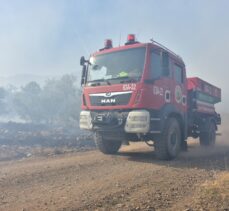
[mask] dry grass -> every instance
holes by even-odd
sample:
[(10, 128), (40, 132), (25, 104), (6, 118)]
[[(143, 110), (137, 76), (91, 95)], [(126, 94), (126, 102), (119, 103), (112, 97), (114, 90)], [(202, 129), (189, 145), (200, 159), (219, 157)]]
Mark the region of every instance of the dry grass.
[(208, 181), (201, 185), (198, 194), (195, 198), (194, 202), (195, 206), (195, 209), (212, 210), (229, 210), (229, 172), (227, 171), (222, 173), (221, 173), (216, 176), (215, 180), (211, 181)]

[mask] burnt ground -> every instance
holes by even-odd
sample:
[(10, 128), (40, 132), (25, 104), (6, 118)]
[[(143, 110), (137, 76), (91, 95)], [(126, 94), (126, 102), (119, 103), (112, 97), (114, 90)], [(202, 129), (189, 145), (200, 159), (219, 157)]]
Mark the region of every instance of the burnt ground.
[(85, 151), (90, 150), (95, 148), (95, 144), (92, 140), (92, 134), (83, 132), (78, 129), (73, 128), (51, 127), (46, 125), (36, 124), (26, 124), (10, 122), (8, 123), (0, 123), (0, 161), (14, 160), (31, 157), (38, 156), (43, 156), (56, 155), (65, 153), (69, 153), (79, 151)]

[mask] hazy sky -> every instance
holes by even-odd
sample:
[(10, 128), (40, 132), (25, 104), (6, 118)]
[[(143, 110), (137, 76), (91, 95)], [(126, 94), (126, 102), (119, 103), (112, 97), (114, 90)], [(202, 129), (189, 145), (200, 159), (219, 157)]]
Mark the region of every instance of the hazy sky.
[(0, 0), (0, 72), (1, 76), (27, 73), (38, 74), (60, 74), (78, 72), (80, 73), (79, 64), (79, 58), (82, 54), (88, 57), (89, 53), (102, 47), (105, 38), (112, 38), (115, 46), (119, 44), (119, 38), (121, 34), (121, 43), (125, 42), (127, 33), (135, 33), (139, 41), (148, 42), (152, 37), (182, 56), (186, 64), (189, 76), (199, 76), (223, 88), (224, 96), (229, 95), (227, 89), (229, 74), (229, 60), (228, 56), (229, 42), (229, 0), (223, 0), (115, 0), (41, 0), (37, 1), (25, 0)]

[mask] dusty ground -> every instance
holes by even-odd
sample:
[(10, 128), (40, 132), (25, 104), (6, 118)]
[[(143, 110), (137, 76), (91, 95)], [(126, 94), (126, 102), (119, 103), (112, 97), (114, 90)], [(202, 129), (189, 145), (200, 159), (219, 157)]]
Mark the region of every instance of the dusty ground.
[(229, 184), (228, 180), (221, 185), (225, 188), (222, 197), (215, 188), (209, 190), (205, 188), (210, 184), (215, 184), (221, 174), (227, 174), (229, 167), (229, 145), (226, 141), (214, 147), (216, 149), (207, 149), (201, 148), (196, 144), (190, 143), (189, 152), (183, 153), (174, 161), (157, 161), (151, 149), (143, 144), (133, 144), (129, 146), (124, 146), (118, 155), (114, 156), (110, 156), (104, 155), (95, 150), (83, 152), (73, 152), (61, 154), (53, 154), (46, 156), (29, 157), (17, 160), (0, 161), (0, 210), (18, 210), (22, 211), (33, 210), (188, 210), (229, 210), (229, 204), (228, 198), (229, 192)]

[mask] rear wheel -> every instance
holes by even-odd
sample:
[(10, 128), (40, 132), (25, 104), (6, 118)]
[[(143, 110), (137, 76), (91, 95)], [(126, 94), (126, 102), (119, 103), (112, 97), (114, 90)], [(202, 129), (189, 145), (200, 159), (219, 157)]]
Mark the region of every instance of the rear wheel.
[(95, 135), (95, 139), (94, 137), (96, 145), (101, 152), (105, 154), (113, 154), (117, 153), (119, 149), (121, 146), (122, 142), (120, 141), (107, 140), (103, 137), (101, 133), (96, 132)]
[(178, 121), (174, 118), (169, 118), (166, 123), (164, 129), (160, 138), (155, 143), (155, 151), (157, 158), (158, 158), (162, 160), (168, 160), (173, 159), (179, 154), (181, 143), (181, 134), (180, 127)]
[(212, 121), (208, 123), (207, 131), (203, 132), (200, 133), (200, 137), (199, 138), (201, 147), (202, 146), (213, 146), (215, 145), (216, 137), (216, 130), (215, 125)]

